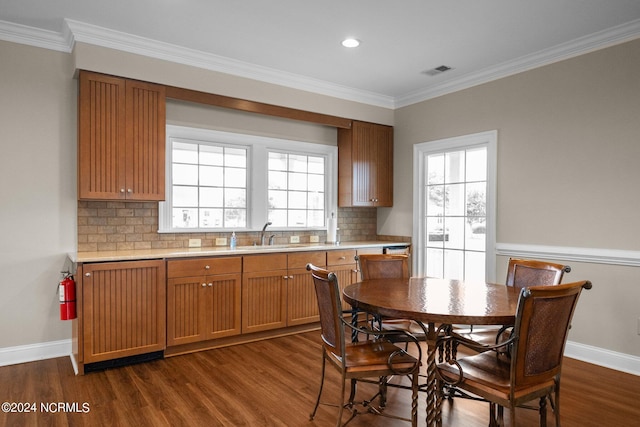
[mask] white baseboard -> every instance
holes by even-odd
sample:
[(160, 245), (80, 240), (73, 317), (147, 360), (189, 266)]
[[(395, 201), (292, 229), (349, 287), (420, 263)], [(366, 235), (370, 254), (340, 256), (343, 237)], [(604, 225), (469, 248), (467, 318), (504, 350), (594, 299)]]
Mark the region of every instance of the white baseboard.
[(617, 352), (583, 344), (567, 341), (564, 354), (565, 356), (608, 368), (640, 376), (640, 357)]
[[(580, 360), (597, 365), (632, 374), (636, 375), (640, 375), (640, 357), (619, 353), (604, 349), (582, 344), (568, 341), (565, 348), (565, 356)], [(71, 340), (62, 340), (28, 345), (4, 348), (0, 349), (0, 366), (5, 366), (59, 357), (71, 356)], [(72, 356), (70, 358), (75, 372), (78, 372), (76, 363)]]
[(71, 339), (62, 340), (11, 347), (4, 348), (0, 348), (0, 366), (4, 366), (23, 363), (40, 360), (66, 356), (71, 354), (72, 348)]

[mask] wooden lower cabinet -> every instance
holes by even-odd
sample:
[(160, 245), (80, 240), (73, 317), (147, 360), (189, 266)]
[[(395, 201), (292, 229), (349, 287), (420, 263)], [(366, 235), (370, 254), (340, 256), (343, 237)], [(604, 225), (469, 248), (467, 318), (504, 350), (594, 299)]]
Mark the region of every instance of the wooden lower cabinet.
[(242, 261), (241, 257), (229, 257), (225, 258), (206, 258), (182, 260), (168, 260), (167, 265), (167, 345), (172, 346), (237, 335), (241, 333), (241, 281)]
[(82, 268), (82, 333), (83, 363), (91, 363), (165, 350), (166, 337), (166, 301), (165, 262), (161, 260), (114, 262), (104, 263), (84, 264)]
[(306, 269), (307, 262), (322, 267), (326, 265), (326, 251), (307, 252), (244, 256), (242, 303), (243, 307), (242, 333), (249, 333), (305, 324), (319, 321), (317, 302), (313, 282), (310, 274)]

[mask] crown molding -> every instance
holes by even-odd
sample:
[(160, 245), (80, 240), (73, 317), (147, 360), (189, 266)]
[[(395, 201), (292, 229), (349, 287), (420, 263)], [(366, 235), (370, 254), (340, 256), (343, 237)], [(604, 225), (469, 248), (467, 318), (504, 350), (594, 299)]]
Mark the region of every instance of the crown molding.
[(72, 52), (73, 46), (73, 37), (66, 28), (61, 32), (49, 31), (10, 22), (0, 20), (0, 40), (38, 47), (68, 53)]
[(228, 58), (129, 34), (68, 19), (65, 19), (65, 24), (73, 35), (76, 42), (82, 42), (181, 64), (265, 82), (306, 91), (387, 108), (393, 108), (394, 102), (392, 97), (382, 95), (334, 84), (328, 82)]
[(422, 90), (413, 92), (395, 99), (395, 108), (399, 108), (496, 80), (512, 75), (581, 55), (618, 44), (633, 40), (640, 37), (640, 19), (583, 37), (528, 55), (471, 73), (444, 82), (440, 84), (430, 86)]
[(394, 109), (410, 105), (543, 66), (635, 39), (640, 37), (640, 19), (568, 42), (528, 55), (452, 79), (396, 98), (367, 91), (360, 90), (274, 69), (211, 54), (76, 21), (65, 18), (62, 32), (44, 30), (0, 20), (0, 40), (4, 40), (68, 53), (72, 52), (75, 42), (82, 42), (186, 65), (265, 82), (291, 88), (385, 108)]

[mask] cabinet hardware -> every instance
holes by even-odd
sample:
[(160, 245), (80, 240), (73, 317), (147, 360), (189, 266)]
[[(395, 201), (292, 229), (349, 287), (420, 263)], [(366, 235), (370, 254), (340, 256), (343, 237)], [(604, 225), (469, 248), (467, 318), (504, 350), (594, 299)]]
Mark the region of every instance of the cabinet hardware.
[(209, 265), (205, 265), (204, 269), (205, 268), (207, 270), (211, 269), (210, 268), (210, 266)]
[(90, 277), (91, 275), (91, 273), (87, 272), (86, 274), (85, 272), (85, 277)]

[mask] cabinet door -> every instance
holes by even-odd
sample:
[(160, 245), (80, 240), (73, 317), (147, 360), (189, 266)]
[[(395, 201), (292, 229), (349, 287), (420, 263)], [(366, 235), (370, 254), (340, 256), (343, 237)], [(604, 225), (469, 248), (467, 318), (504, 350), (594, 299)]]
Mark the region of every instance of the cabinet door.
[(110, 263), (88, 264), (83, 265), (83, 331), (84, 363), (88, 363), (164, 350), (166, 338), (166, 301), (165, 262), (160, 260), (148, 261), (118, 262)]
[(319, 321), (319, 313), (317, 300), (313, 280), (311, 274), (305, 269), (288, 270), (287, 285), (287, 325), (291, 326), (315, 322)]
[(243, 273), (242, 284), (242, 334), (286, 327), (287, 308), (286, 282), (287, 270), (275, 270), (247, 273)]
[(202, 258), (171, 260), (167, 262), (168, 285), (167, 290), (167, 344), (171, 346), (236, 335), (241, 332), (241, 285), (242, 257), (221, 257), (219, 258)]
[(206, 339), (214, 339), (241, 334), (241, 283), (242, 275), (238, 274), (219, 275), (208, 277), (206, 292), (204, 293), (206, 301)]
[(351, 129), (338, 129), (339, 167), (339, 206), (392, 206), (393, 200), (393, 128), (389, 126), (354, 121)]
[(315, 322), (319, 321), (319, 313), (317, 299), (313, 280), (310, 272), (306, 270), (306, 265), (310, 263), (322, 268), (326, 265), (327, 253), (324, 251), (316, 251), (306, 252), (289, 253), (287, 257), (288, 273), (286, 282), (287, 286), (287, 325), (291, 326)]
[(83, 199), (105, 199), (116, 200), (125, 198), (125, 171), (124, 164), (126, 156), (125, 149), (126, 130), (125, 125), (125, 112), (126, 108), (125, 97), (126, 92), (124, 79), (82, 71), (80, 75), (79, 96), (78, 174), (78, 198)]
[(207, 283), (205, 277), (187, 277), (183, 278), (168, 279), (167, 286), (167, 345), (177, 345), (200, 341), (206, 339), (205, 320), (205, 294), (207, 290)]
[(79, 87), (78, 186), (80, 199), (122, 200), (164, 200), (165, 162), (165, 130), (166, 114), (164, 86), (129, 80), (81, 70)]
[(164, 86), (135, 81), (127, 80), (126, 85), (126, 180), (126, 198), (130, 200), (156, 200), (161, 201), (165, 199), (165, 144), (165, 91)]

